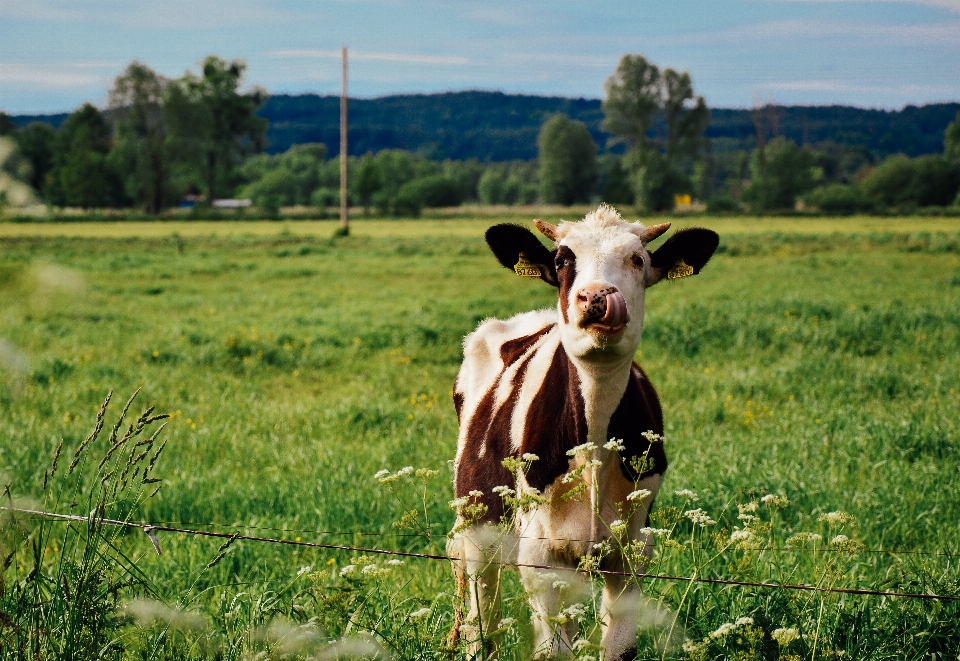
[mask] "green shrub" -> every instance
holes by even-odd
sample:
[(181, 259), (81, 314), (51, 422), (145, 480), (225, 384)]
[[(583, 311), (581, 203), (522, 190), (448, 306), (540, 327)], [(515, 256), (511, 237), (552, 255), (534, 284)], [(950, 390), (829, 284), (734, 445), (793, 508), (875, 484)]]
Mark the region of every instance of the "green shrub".
[(871, 210), (875, 204), (862, 194), (858, 187), (854, 185), (833, 184), (826, 186), (822, 186), (807, 194), (803, 199), (807, 205), (815, 207), (823, 213), (841, 215), (848, 215)]

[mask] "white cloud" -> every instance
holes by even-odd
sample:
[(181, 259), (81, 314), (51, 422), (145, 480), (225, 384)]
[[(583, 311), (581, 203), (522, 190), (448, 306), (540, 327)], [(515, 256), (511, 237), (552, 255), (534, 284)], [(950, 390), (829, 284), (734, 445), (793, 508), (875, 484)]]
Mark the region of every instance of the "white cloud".
[(99, 0), (95, 2), (78, 3), (74, 0), (0, 0), (0, 19), (54, 22), (84, 22), (133, 28), (166, 29), (216, 29), (254, 27), (302, 20), (306, 17), (317, 18), (316, 13), (297, 12), (275, 7), (266, 8), (250, 0), (207, 0), (200, 2), (189, 0), (150, 0), (138, 2), (129, 2), (125, 0)]
[(960, 46), (960, 20), (930, 24), (896, 25), (873, 24), (858, 22), (795, 19), (750, 24), (722, 30), (694, 33), (656, 39), (658, 43), (685, 44), (698, 44), (719, 43), (740, 44), (763, 41), (777, 41), (779, 46), (787, 39), (813, 40), (819, 38), (834, 38), (849, 41), (864, 40), (887, 46)]
[(921, 95), (929, 97), (938, 95), (944, 98), (952, 97), (960, 93), (960, 83), (930, 84), (866, 84), (861, 82), (845, 80), (811, 79), (765, 83), (757, 86), (761, 89), (780, 91), (813, 92), (829, 92), (885, 95), (899, 97)]
[[(443, 56), (403, 53), (374, 52), (366, 51), (349, 50), (347, 58), (351, 61), (363, 61), (386, 62), (456, 66), (473, 64), (475, 62), (468, 58), (456, 56)], [(341, 50), (297, 49), (271, 51), (268, 55), (275, 57), (290, 58), (341, 58)]]
[(855, 2), (863, 4), (881, 2), (903, 4), (912, 4), (938, 8), (946, 10), (953, 13), (960, 13), (960, 0), (766, 0), (764, 1), (783, 2), (829, 3), (842, 2), (846, 3)]
[(93, 61), (91, 62), (62, 62), (38, 64), (0, 62), (0, 83), (25, 84), (35, 88), (47, 88), (64, 89), (85, 87), (104, 83), (111, 78), (111, 74), (120, 68), (119, 63)]

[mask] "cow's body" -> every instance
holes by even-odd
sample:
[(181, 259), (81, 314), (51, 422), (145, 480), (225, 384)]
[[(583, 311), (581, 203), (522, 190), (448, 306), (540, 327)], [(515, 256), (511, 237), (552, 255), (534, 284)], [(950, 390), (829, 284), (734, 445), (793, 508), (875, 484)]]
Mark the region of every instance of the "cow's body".
[[(541, 277), (559, 288), (559, 309), (527, 312), (505, 320), (486, 320), (464, 341), (464, 361), (455, 383), (454, 398), (460, 425), (455, 472), (455, 493), (462, 507), (469, 505), (471, 516), (460, 515), (457, 530), (449, 546), (461, 585), (469, 588), (469, 614), (462, 629), (476, 652), (497, 623), (500, 565), (518, 563), (532, 605), (537, 653), (568, 654), (575, 623), (555, 627), (557, 613), (583, 599), (586, 586), (574, 572), (578, 562), (611, 536), (611, 524), (627, 527), (617, 538), (639, 541), (649, 555), (651, 540), (642, 532), (668, 462), (662, 445), (663, 417), (655, 390), (633, 358), (642, 325), (643, 289), (661, 278), (643, 245), (654, 230), (623, 222), (612, 208), (602, 207), (577, 228), (544, 226), (558, 244), (547, 265), (541, 254)], [(604, 626), (603, 645), (609, 659), (625, 658), (634, 646), (637, 587), (608, 573), (601, 607)], [(504, 487), (543, 498), (540, 505), (504, 512)], [(617, 550), (603, 558), (605, 569), (626, 569)], [(502, 462), (509, 457), (527, 460), (514, 474)], [(628, 260), (627, 276), (640, 280), (638, 286), (621, 277), (623, 259)], [(502, 257), (503, 247), (490, 243), (505, 265), (515, 257)], [(592, 248), (600, 256), (592, 266), (584, 258)], [(628, 504), (627, 495), (645, 489), (648, 493)], [(527, 243), (526, 253), (539, 253), (536, 246)], [(611, 447), (610, 439), (619, 439), (623, 446)]]

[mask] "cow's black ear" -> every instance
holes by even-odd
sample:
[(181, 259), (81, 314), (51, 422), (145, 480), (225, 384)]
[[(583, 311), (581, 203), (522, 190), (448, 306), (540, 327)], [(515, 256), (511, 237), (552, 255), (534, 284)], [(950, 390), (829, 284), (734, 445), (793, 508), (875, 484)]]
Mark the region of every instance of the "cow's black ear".
[(665, 279), (676, 279), (698, 274), (715, 252), (719, 243), (719, 237), (716, 232), (702, 228), (691, 228), (678, 231), (674, 234), (651, 255), (651, 266), (648, 276), (647, 287)]
[(528, 277), (537, 277), (554, 286), (558, 286), (552, 251), (545, 247), (531, 231), (521, 226), (510, 224), (499, 224), (489, 228), (485, 235), (486, 241), (501, 265), (520, 275)]

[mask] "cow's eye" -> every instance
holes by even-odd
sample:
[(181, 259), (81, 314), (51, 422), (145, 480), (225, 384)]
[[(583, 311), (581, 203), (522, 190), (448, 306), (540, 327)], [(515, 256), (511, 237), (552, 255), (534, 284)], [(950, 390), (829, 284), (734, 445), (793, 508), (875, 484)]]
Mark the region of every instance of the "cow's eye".
[(556, 258), (555, 263), (556, 268), (559, 270), (563, 268), (567, 265), (567, 259), (561, 256)]
[(643, 270), (644, 264), (644, 260), (642, 255), (637, 254), (632, 257), (632, 261), (635, 266)]

